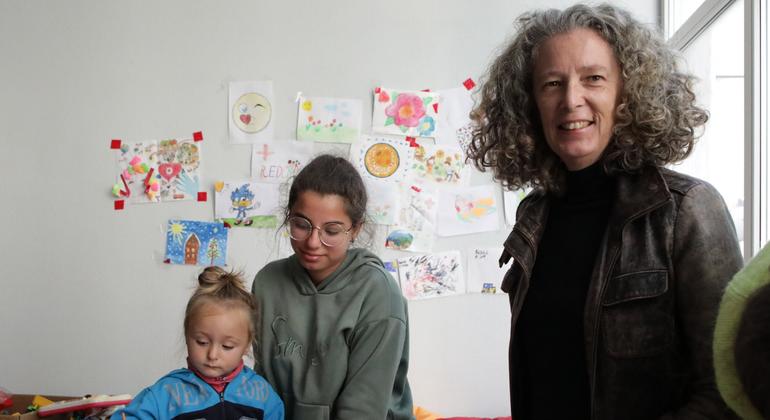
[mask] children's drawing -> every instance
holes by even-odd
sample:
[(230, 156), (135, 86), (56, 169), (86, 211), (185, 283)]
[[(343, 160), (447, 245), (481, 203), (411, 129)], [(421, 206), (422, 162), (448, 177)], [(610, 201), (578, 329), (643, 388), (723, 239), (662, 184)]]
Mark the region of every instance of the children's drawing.
[(401, 194), (400, 190), (397, 184), (383, 183), (365, 181), (368, 197), (368, 213), (374, 224), (391, 225), (395, 223), (400, 210)]
[(160, 190), (160, 177), (158, 171), (158, 146), (157, 141), (148, 141), (144, 142), (122, 142), (116, 156), (117, 173), (116, 182), (113, 188), (113, 194), (118, 197), (123, 197), (134, 203), (144, 203), (157, 202), (161, 201)]
[(245, 81), (243, 82), (231, 82), (229, 86), (229, 98), (228, 119), (229, 135), (231, 143), (251, 143), (261, 140), (271, 140), (273, 136), (273, 90), (272, 81)]
[(407, 141), (400, 139), (380, 137), (366, 137), (364, 140), (351, 146), (351, 158), (364, 179), (380, 182), (397, 182), (405, 179), (412, 165), (414, 157), (414, 150)]
[(318, 97), (300, 97), (297, 124), (297, 140), (304, 140), (326, 142), (351, 143), (358, 140), (360, 134), (361, 116), (361, 100)]
[(464, 87), (450, 89), (438, 91), (440, 97), (440, 112), (438, 116), (436, 143), (439, 144), (458, 145), (457, 130), (471, 122), (470, 115), (473, 105), (473, 100), (470, 91)]
[(412, 174), (414, 178), (419, 181), (429, 182), (438, 185), (468, 185), (470, 174), (470, 167), (466, 165), (463, 153), (459, 146), (455, 145), (437, 145), (426, 142), (421, 142), (415, 149), (414, 163), (412, 167)]
[(225, 265), (228, 239), (227, 230), (221, 222), (207, 222), (184, 220), (169, 220), (166, 235), (166, 257), (168, 262), (174, 264), (199, 265)]
[(200, 143), (190, 139), (179, 140), (175, 139), (159, 140), (158, 147), (158, 173), (160, 177), (160, 190), (161, 200), (166, 201), (192, 200), (197, 199), (197, 194), (200, 190), (200, 177), (199, 173), (200, 163)]
[(449, 190), (442, 190), (439, 194), (439, 202), (437, 218), (438, 236), (450, 236), (499, 230), (499, 223), (497, 211), (498, 207), (497, 193), (494, 185), (484, 185), (469, 187), (460, 187)]
[(506, 225), (514, 226), (516, 219), (516, 211), (518, 206), (521, 201), (532, 189), (517, 190), (513, 191), (503, 189), (503, 193), (504, 209)]
[(469, 123), (462, 126), (455, 131), (456, 137), (457, 142), (463, 152), (464, 152), (467, 157), (469, 153), (469, 148), (472, 141), (473, 131), (474, 127), (472, 123)]
[(224, 222), (226, 226), (235, 227), (274, 228), (278, 226), (279, 199), (279, 191), (274, 185), (254, 182), (249, 180), (237, 182), (215, 182), (215, 218)]
[(467, 289), (468, 293), (486, 293), (490, 294), (501, 293), (500, 287), (503, 278), (510, 264), (500, 267), (498, 262), (499, 258), (503, 251), (503, 247), (492, 247), (488, 248), (477, 248), (471, 249), (467, 259), (468, 268)]
[(377, 133), (401, 135), (417, 137), (435, 137), (440, 95), (434, 92), (410, 91), (399, 91), (381, 87), (374, 90), (374, 100), (372, 126), (372, 131)]
[(265, 183), (282, 183), (289, 179), (298, 173), (306, 163), (311, 160), (314, 152), (314, 143), (288, 140), (281, 140), (270, 142), (261, 142), (253, 144), (251, 166), (251, 176), (254, 180)]
[(402, 190), (401, 208), (398, 214), (398, 221), (390, 230), (386, 239), (386, 247), (391, 249), (414, 252), (430, 252), (433, 246), (436, 221), (436, 213), (438, 196), (436, 191), (416, 186), (412, 186)]
[(424, 255), (398, 259), (398, 265), (399, 277), (403, 294), (408, 299), (422, 299), (454, 295), (465, 293), (465, 284), (463, 280), (463, 273), (459, 251), (450, 251), (431, 255)]

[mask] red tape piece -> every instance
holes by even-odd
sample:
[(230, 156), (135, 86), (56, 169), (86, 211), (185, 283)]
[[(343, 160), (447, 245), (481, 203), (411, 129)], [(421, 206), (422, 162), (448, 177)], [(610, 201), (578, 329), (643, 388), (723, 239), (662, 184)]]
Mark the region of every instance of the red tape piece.
[(193, 133), (193, 140), (197, 142), (203, 140), (203, 135), (201, 131), (199, 131)]
[(467, 78), (463, 83), (464, 87), (468, 90), (472, 90), (476, 85), (472, 78)]
[(123, 200), (115, 200), (114, 203), (114, 210), (122, 210), (124, 209), (125, 201)]
[(437, 103), (435, 103), (433, 104), (434, 112), (438, 113), (438, 108), (439, 104)]
[(202, 192), (198, 192), (197, 197), (197, 201), (202, 202), (206, 202), (207, 200), (207, 192), (203, 191)]
[(418, 147), (419, 145), (417, 142), (415, 137), (408, 136), (407, 135), (406, 140), (409, 144), (410, 147)]
[(381, 91), (381, 87), (376, 87), (374, 91), (375, 93), (379, 94)]
[(112, 139), (110, 144), (110, 148), (113, 149), (120, 149), (122, 143), (120, 139)]

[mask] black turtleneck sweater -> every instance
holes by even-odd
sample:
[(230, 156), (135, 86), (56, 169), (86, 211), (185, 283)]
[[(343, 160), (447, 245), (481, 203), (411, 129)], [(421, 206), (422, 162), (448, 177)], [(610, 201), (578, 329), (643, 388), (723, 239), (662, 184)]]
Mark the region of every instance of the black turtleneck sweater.
[(613, 196), (613, 183), (597, 163), (584, 169), (568, 173), (565, 196), (552, 198), (546, 227), (540, 242), (530, 284), (516, 328), (522, 356), (521, 365), (524, 371), (523, 398), (525, 419), (590, 419), (590, 388), (584, 340), (584, 316), (586, 296), (598, 249), (606, 227)]

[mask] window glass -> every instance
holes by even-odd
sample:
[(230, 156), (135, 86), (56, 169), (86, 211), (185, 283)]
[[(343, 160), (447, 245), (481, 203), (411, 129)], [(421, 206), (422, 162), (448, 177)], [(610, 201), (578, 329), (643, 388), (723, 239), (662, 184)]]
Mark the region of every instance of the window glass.
[(668, 20), (668, 31), (667, 36), (670, 37), (674, 34), (705, 0), (668, 0), (666, 3), (668, 14), (667, 18)]
[(696, 97), (700, 105), (710, 111), (710, 118), (690, 157), (672, 169), (698, 177), (714, 185), (724, 198), (732, 216), (743, 248), (744, 189), (744, 43), (743, 0), (738, 0), (726, 10), (682, 52), (686, 68), (698, 78), (695, 88)]

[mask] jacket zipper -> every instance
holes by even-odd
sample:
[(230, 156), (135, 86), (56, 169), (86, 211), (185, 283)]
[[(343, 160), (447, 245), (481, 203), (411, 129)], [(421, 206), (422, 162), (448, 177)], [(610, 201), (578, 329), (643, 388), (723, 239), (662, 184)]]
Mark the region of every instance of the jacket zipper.
[[(601, 309), (601, 303), (615, 265), (622, 247), (619, 245), (612, 258), (598, 297), (598, 308), (594, 320), (594, 326), (593, 330), (594, 336), (592, 358), (591, 391), (591, 419), (595, 419), (595, 398), (596, 376), (598, 352), (599, 320)], [(665, 205), (668, 201), (666, 200), (646, 209), (627, 219), (621, 228), (621, 239), (618, 244), (622, 244), (622, 233), (627, 225), (644, 214), (647, 214)]]

